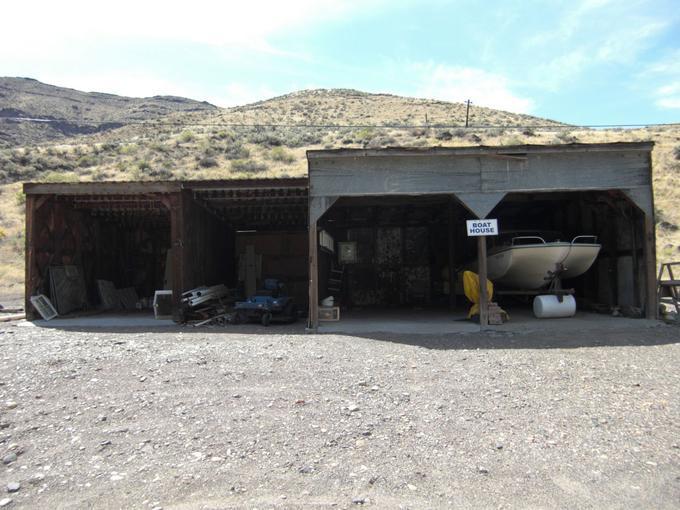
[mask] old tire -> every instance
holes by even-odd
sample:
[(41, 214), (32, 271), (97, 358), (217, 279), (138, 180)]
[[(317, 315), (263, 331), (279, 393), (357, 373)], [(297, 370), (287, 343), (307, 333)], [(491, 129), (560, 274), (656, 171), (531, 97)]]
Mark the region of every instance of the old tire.
[(267, 326), (269, 326), (271, 321), (272, 316), (271, 313), (267, 312), (268, 313), (264, 313), (261, 318), (261, 324), (266, 327)]

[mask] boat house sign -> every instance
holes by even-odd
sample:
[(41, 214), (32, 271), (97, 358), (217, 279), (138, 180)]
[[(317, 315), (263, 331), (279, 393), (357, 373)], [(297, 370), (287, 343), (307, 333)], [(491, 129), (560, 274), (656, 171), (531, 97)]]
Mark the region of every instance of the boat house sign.
[(486, 219), (482, 220), (466, 220), (467, 228), (467, 236), (494, 236), (498, 235), (498, 219)]

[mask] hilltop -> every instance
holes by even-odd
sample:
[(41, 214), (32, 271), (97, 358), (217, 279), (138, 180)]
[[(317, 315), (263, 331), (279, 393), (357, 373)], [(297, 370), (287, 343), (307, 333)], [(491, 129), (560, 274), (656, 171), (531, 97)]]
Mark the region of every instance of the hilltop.
[[(37, 143), (64, 138), (70, 136), (114, 129), (133, 122), (146, 121), (160, 118), (174, 112), (183, 111), (191, 112), (216, 110), (216, 107), (207, 103), (174, 96), (157, 96), (146, 98), (134, 98), (95, 92), (82, 92), (77, 90), (45, 84), (33, 79), (26, 78), (0, 77), (0, 146)], [(38, 119), (49, 122), (26, 122), (19, 119)]]
[[(464, 126), (466, 118), (466, 104), (420, 98), (415, 98), (379, 93), (368, 93), (350, 89), (312, 89), (299, 91), (243, 106), (224, 110), (214, 115), (225, 121), (261, 122), (268, 118), (273, 123), (287, 124), (296, 123), (305, 123), (315, 125), (357, 125), (380, 126), (411, 125), (435, 127), (440, 126)], [(469, 125), (473, 127), (504, 126), (564, 126), (566, 125), (552, 120), (473, 105), (469, 113)]]

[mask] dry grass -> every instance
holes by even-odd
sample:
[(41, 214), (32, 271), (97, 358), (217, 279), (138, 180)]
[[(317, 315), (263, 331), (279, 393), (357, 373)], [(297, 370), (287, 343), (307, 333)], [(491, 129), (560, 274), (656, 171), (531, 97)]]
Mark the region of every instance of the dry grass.
[[(476, 107), (472, 108), (472, 127), (468, 129), (436, 126), (464, 124), (465, 105), (445, 102), (336, 90), (297, 93), (243, 107), (212, 112), (171, 114), (163, 124), (131, 125), (112, 131), (53, 143), (0, 150), (0, 178), (4, 183), (0, 197), (0, 211), (6, 238), (0, 241), (0, 254), (4, 263), (0, 266), (1, 290), (21, 284), (23, 277), (23, 210), (16, 201), (17, 181), (38, 180), (138, 180), (290, 177), (306, 175), (306, 149), (408, 146), (444, 146), (586, 143), (653, 140), (656, 144), (653, 154), (655, 197), (658, 218), (657, 243), (659, 261), (680, 260), (680, 191), (680, 160), (676, 159), (675, 151), (680, 145), (680, 127), (630, 130), (578, 130), (544, 119)], [(242, 124), (277, 124), (286, 126), (261, 128), (249, 127)], [(481, 129), (481, 125), (535, 127)], [(404, 129), (389, 126), (425, 124), (426, 116), (428, 125)], [(296, 123), (323, 127), (293, 127)]]
[(23, 292), (24, 270), (24, 206), (20, 183), (13, 183), (0, 186), (0, 223), (3, 235), (0, 239), (0, 295), (13, 295)]

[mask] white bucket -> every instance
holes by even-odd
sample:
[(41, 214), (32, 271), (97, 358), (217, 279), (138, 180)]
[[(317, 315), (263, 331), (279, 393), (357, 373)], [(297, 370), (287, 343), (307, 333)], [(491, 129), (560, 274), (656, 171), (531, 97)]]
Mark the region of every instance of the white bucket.
[(556, 318), (571, 317), (575, 315), (576, 309), (576, 303), (575, 298), (571, 295), (563, 295), (561, 303), (557, 296), (553, 295), (539, 295), (534, 298), (533, 305), (533, 311), (536, 318)]

